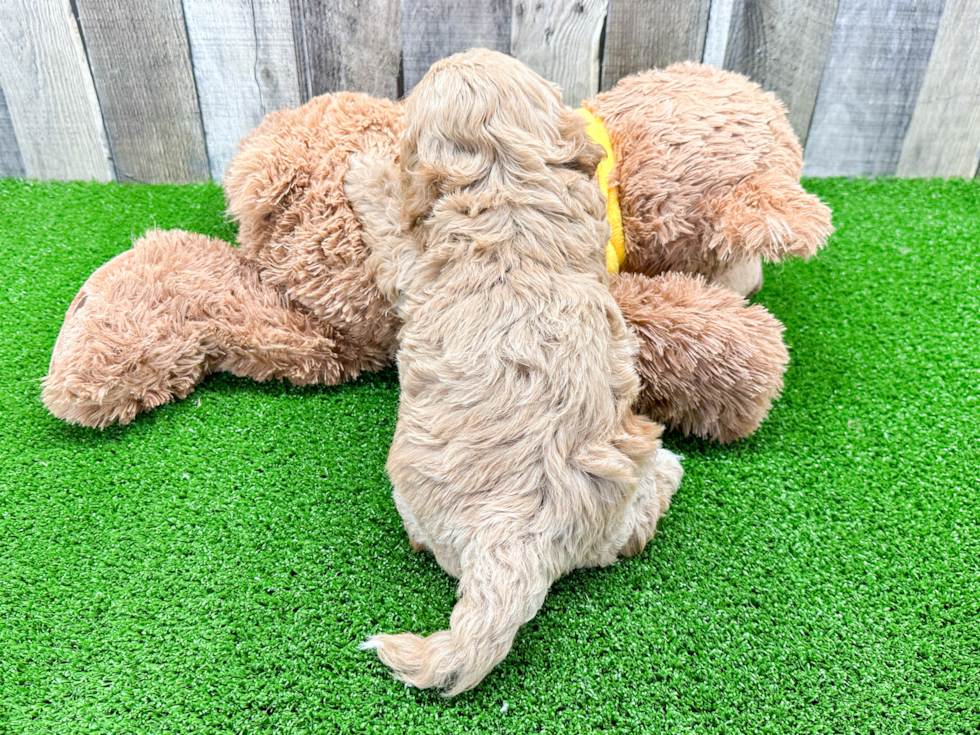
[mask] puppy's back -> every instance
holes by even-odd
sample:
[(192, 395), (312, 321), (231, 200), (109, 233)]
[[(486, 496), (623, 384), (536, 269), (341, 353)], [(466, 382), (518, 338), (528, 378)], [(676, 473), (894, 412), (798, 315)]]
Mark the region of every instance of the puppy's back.
[[(603, 228), (571, 207), (559, 218), (547, 197), (547, 214), (526, 190), (512, 201), (499, 194), (496, 206), (458, 223), (447, 240), (429, 245), (420, 259), (417, 272), (436, 274), (408, 297), (399, 355), (402, 404), (389, 466), (392, 479), (406, 488), (427, 486), (412, 502), (428, 521), (454, 539), (499, 524), (501, 518), (513, 518), (523, 532), (556, 533), (567, 538), (574, 553), (559, 562), (563, 572), (592, 552), (594, 544), (573, 542), (575, 531), (587, 525), (598, 543), (609, 518), (633, 491), (637, 466), (656, 450), (659, 427), (630, 413), (639, 385), (631, 362), (635, 347), (604, 280)], [(448, 213), (470, 203), (464, 196), (440, 204)], [(555, 172), (555, 186), (562, 186), (563, 174)]]

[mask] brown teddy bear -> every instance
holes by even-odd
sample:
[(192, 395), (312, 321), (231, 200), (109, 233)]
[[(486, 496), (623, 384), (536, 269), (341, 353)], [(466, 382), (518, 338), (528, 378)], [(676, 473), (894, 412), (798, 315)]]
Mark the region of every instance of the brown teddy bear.
[[(44, 384), (43, 401), (53, 414), (73, 423), (102, 428), (187, 395), (211, 372), (227, 371), (261, 381), (273, 377), (299, 384), (336, 384), (392, 362), (399, 325), (367, 267), (361, 227), (345, 194), (344, 181), (353, 155), (363, 152), (397, 159), (403, 120), (399, 104), (346, 92), (316, 97), (297, 109), (270, 113), (242, 143), (223, 180), (230, 212), (239, 224), (239, 248), (192, 233), (152, 231), (89, 277), (68, 309)], [(584, 113), (610, 150), (605, 183), (614, 235), (610, 247), (610, 289), (641, 344), (637, 365), (643, 388), (636, 408), (675, 430), (728, 443), (756, 430), (779, 392), (788, 356), (781, 337), (782, 325), (762, 307), (743, 300), (761, 286), (761, 261), (814, 254), (832, 232), (829, 208), (800, 188), (801, 150), (778, 100), (742, 76), (687, 62), (630, 77), (584, 104)]]

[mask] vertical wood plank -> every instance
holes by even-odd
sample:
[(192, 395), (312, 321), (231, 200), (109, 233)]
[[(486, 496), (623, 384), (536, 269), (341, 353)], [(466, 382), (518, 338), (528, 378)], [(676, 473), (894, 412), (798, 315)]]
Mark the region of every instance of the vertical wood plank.
[(600, 67), (600, 41), (609, 0), (515, 0), (513, 5), (511, 53), (545, 78), (561, 86), (565, 103), (574, 107), (587, 98), (595, 95), (598, 91)]
[(83, 44), (68, 0), (3, 0), (0, 4), (0, 83), (3, 89), (11, 128), (19, 149), (22, 173), (29, 177), (43, 179), (74, 179), (108, 181), (113, 178), (99, 104), (86, 59)]
[(801, 143), (806, 143), (831, 41), (838, 0), (745, 0), (735, 4), (726, 54), (725, 68), (744, 74), (778, 97), (787, 107), (789, 120)]
[(610, 0), (601, 81), (601, 87), (605, 90), (627, 75), (685, 60), (702, 61), (711, 0)]
[(705, 45), (702, 62), (720, 68), (724, 66), (735, 3), (735, 0), (711, 0)]
[(210, 178), (200, 111), (191, 64), (183, 10), (179, 0), (77, 0), (79, 18), (103, 112), (117, 175), (120, 181), (167, 182), (182, 183)]
[(258, 124), (266, 112), (300, 105), (300, 97), (289, 0), (184, 0), (184, 11), (212, 178), (220, 181), (240, 139)]
[(511, 51), (512, 0), (402, 0), (403, 75), (405, 94), (409, 93), (434, 62), (449, 55), (475, 47), (482, 47), (507, 53)]
[(401, 55), (401, 11), (399, 0), (289, 0), (291, 4), (302, 100), (306, 100), (319, 94), (344, 90), (364, 92), (373, 96), (395, 99), (399, 94), (398, 84)]
[(0, 87), (0, 177), (24, 177), (23, 163), (16, 137), (6, 104), (5, 98)]
[(943, 0), (840, 0), (840, 6), (804, 158), (804, 174), (814, 176), (841, 175), (887, 175), (895, 173), (902, 146), (938, 27)]
[(897, 172), (901, 176), (958, 176), (971, 178), (977, 175), (980, 161), (980, 44), (977, 39), (980, 28), (980, 0), (947, 0), (943, 12), (932, 52), (900, 155)]

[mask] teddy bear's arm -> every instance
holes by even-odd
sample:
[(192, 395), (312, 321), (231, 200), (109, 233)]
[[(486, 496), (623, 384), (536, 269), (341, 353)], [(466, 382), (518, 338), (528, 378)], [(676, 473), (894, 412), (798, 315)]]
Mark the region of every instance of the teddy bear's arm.
[(789, 357), (782, 339), (783, 325), (760, 305), (750, 305), (741, 297), (728, 289), (706, 283), (703, 278), (673, 272), (652, 278), (632, 273), (613, 276), (609, 286), (626, 322), (636, 335), (640, 346), (635, 363), (642, 387), (634, 408), (676, 431), (726, 443), (749, 436), (758, 428), (784, 385), (782, 379)]

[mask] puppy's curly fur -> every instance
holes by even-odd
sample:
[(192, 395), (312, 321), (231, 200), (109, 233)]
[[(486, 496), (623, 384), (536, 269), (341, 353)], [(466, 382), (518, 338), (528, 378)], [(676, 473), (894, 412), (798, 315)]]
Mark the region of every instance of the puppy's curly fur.
[(374, 636), (367, 643), (403, 682), (455, 695), (476, 685), (509, 651), (518, 628), (537, 613), (553, 580), (577, 567), (606, 565), (644, 549), (683, 474), (676, 456), (660, 447), (660, 426), (630, 411), (640, 385), (633, 365), (637, 347), (609, 290), (604, 245), (608, 237), (604, 200), (590, 179), (603, 151), (587, 137), (582, 119), (561, 103), (559, 90), (510, 57), (482, 50), (453, 56), (435, 65), (407, 99), (400, 176), (380, 162), (362, 161), (348, 172), (347, 191), (357, 215), (372, 222), (367, 232), (380, 233), (368, 263), (404, 321), (397, 358), (402, 391), (398, 422), (387, 465), (397, 505), (414, 548), (432, 550), (441, 566), (461, 582), (449, 629), (424, 638), (410, 633)]

